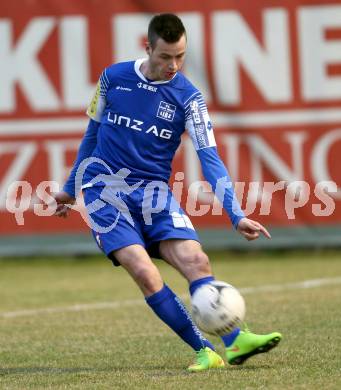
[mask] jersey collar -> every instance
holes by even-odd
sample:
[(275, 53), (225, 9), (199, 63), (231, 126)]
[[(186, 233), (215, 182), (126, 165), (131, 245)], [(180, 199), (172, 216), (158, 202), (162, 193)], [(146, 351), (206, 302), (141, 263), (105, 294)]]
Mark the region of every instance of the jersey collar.
[(140, 78), (145, 82), (149, 83), (150, 84), (166, 84), (172, 81), (177, 75), (177, 73), (174, 75), (172, 79), (168, 80), (151, 81), (147, 80), (140, 70), (142, 63), (146, 61), (148, 59), (146, 58), (140, 58), (142, 59), (137, 59), (134, 64), (134, 69), (139, 78)]

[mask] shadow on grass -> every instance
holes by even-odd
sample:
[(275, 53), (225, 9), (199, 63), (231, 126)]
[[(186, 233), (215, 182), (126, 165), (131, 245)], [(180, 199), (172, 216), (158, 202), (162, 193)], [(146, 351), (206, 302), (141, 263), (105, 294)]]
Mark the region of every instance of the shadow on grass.
[(12, 367), (10, 368), (0, 368), (0, 376), (20, 374), (36, 374), (43, 373), (56, 374), (60, 374), (67, 373), (65, 374), (82, 372), (109, 371), (113, 368), (101, 369), (97, 368), (81, 367), (68, 368), (50, 367)]
[[(194, 374), (189, 372), (184, 368), (177, 368), (170, 370), (162, 366), (145, 366), (143, 367), (139, 365), (134, 367), (120, 366), (121, 367), (113, 366), (104, 368), (92, 367), (82, 367), (66, 368), (56, 367), (40, 367), (36, 366), (32, 367), (18, 367), (0, 368), (0, 376), (27, 374), (70, 374), (81, 373), (110, 372), (115, 371), (119, 372), (130, 371), (134, 369), (138, 371), (143, 371), (146, 376), (151, 377), (172, 377), (179, 376), (179, 374), (183, 374), (183, 376), (192, 375)], [(264, 369), (269, 369), (274, 368), (270, 365), (248, 365), (246, 366), (241, 366), (227, 367), (226, 369), (216, 370), (210, 370), (206, 371), (206, 374), (221, 373), (235, 371), (252, 371)]]
[[(0, 377), (3, 376), (21, 374), (70, 374), (81, 373), (112, 372), (116, 371), (119, 372), (130, 371), (133, 369), (137, 371), (142, 371), (146, 373), (149, 371), (149, 375), (153, 376), (155, 371), (156, 375), (176, 375), (174, 372), (167, 370), (162, 366), (153, 366), (151, 367), (138, 365), (134, 366), (128, 365), (130, 366), (111, 366), (103, 368), (93, 367), (64, 367), (41, 367), (37, 366), (29, 367), (16, 367), (0, 368)], [(165, 369), (165, 373), (161, 374), (160, 371), (164, 371)]]
[[(178, 367), (171, 370), (167, 368), (163, 368), (149, 367), (148, 368), (144, 367), (142, 370), (144, 371), (144, 375), (151, 378), (164, 377), (189, 377), (193, 376), (198, 375), (198, 373), (192, 373), (186, 370), (186, 367)], [(226, 366), (225, 368), (208, 370), (199, 374), (205, 376), (218, 375), (228, 375), (234, 372), (265, 370), (271, 369), (274, 367), (270, 365), (249, 365), (247, 366), (233, 366), (235, 367)]]
[(230, 370), (239, 370), (243, 371), (250, 370), (250, 371), (264, 369), (270, 369), (275, 368), (271, 365), (264, 364), (260, 365), (242, 365), (231, 367)]

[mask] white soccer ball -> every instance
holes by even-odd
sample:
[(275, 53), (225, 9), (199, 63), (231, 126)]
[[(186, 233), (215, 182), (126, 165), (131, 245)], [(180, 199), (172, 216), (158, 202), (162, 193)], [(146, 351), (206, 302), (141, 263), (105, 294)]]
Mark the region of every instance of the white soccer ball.
[(196, 290), (191, 299), (192, 309), (192, 315), (195, 322), (200, 329), (208, 334), (221, 336), (228, 333), (240, 324), (245, 319), (245, 303), (244, 299), (237, 289), (231, 285), (221, 281), (214, 281), (203, 285)]

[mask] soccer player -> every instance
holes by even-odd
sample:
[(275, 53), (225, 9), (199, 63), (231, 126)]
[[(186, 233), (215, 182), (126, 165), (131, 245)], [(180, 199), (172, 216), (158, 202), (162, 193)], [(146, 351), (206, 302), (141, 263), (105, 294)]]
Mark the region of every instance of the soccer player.
[[(196, 362), (187, 368), (192, 372), (223, 367), (225, 362), (215, 351), (214, 347), (201, 333), (194, 323), (185, 307), (176, 295), (163, 281), (158, 269), (152, 261), (151, 257), (163, 259), (181, 273), (188, 281), (191, 295), (199, 287), (214, 280), (208, 257), (204, 252), (191, 222), (173, 196), (168, 186), (172, 161), (184, 131), (189, 135), (199, 158), (204, 176), (211, 185), (237, 231), (248, 240), (257, 239), (260, 234), (270, 238), (268, 231), (259, 223), (245, 217), (235, 197), (228, 172), (218, 155), (212, 126), (202, 94), (180, 71), (184, 62), (186, 50), (186, 32), (181, 20), (175, 14), (161, 14), (153, 17), (148, 27), (147, 58), (114, 64), (106, 68), (100, 76), (95, 95), (87, 111), (90, 118), (88, 127), (79, 149), (76, 161), (63, 190), (55, 196), (58, 205), (56, 215), (66, 217), (68, 210), (67, 204), (73, 204), (81, 186), (95, 241), (114, 264), (125, 268), (140, 288), (147, 303), (159, 318), (196, 351)], [(238, 328), (221, 338), (226, 346), (226, 359), (231, 364), (240, 364), (254, 354), (267, 351), (277, 345), (281, 338), (278, 332), (260, 336)]]

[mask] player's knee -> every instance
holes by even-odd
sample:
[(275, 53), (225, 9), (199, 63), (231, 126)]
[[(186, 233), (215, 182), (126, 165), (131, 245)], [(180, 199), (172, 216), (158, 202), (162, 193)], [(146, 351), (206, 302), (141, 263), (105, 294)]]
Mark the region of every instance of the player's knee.
[(155, 266), (141, 266), (136, 270), (135, 277), (137, 282), (141, 289), (144, 293), (149, 295), (154, 293), (160, 290), (163, 286), (163, 282), (161, 276), (159, 272)]
[(209, 273), (210, 271), (210, 265), (208, 256), (204, 253), (204, 252), (201, 251), (186, 255), (184, 260), (188, 269), (198, 272), (203, 273)]

